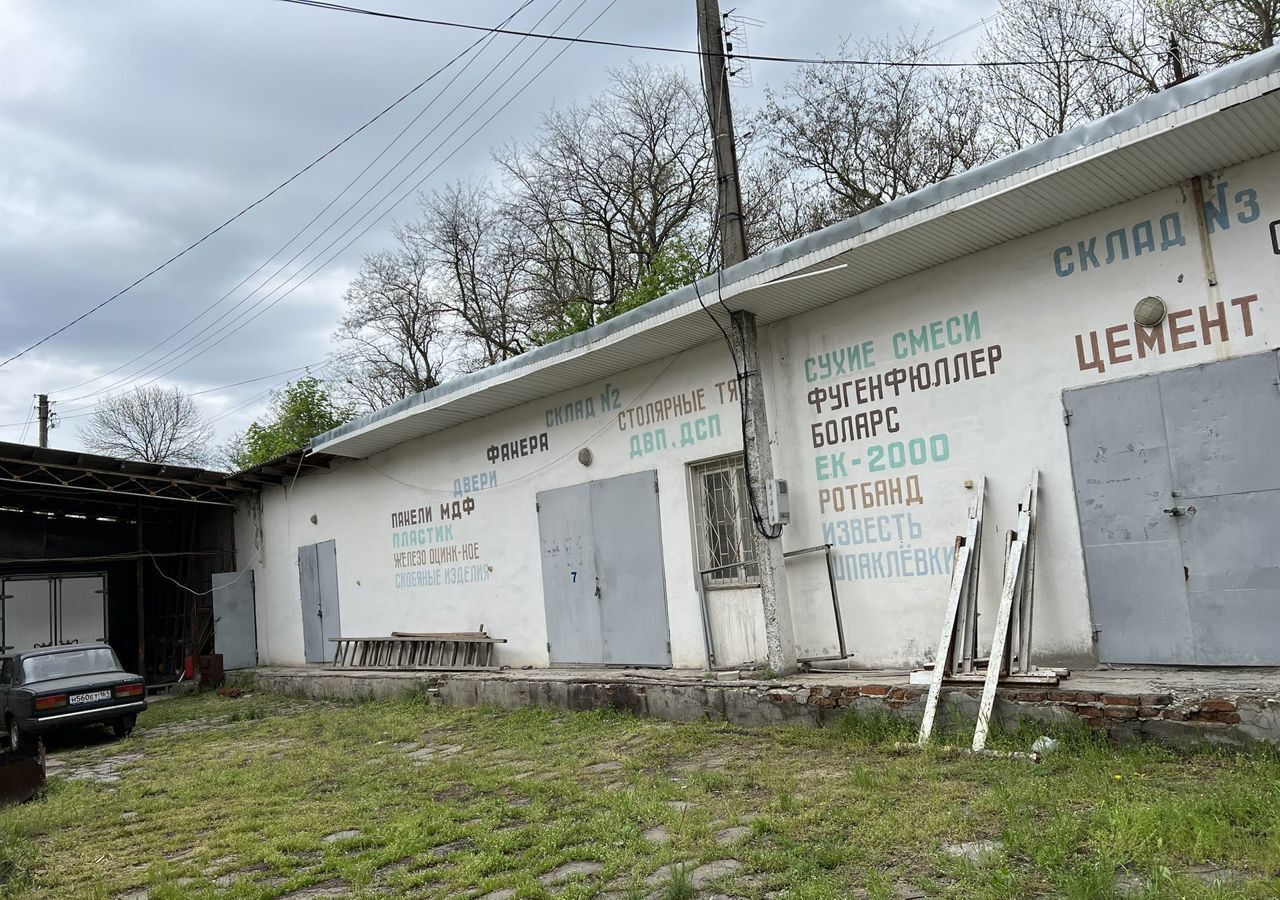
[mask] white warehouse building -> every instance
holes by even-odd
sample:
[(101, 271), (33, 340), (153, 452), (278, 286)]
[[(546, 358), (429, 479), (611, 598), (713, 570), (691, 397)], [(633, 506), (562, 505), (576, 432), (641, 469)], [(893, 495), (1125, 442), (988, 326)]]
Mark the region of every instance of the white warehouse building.
[(765, 660), (764, 622), (744, 488), (741, 415), (734, 362), (713, 316), (746, 309), (756, 314), (774, 472), (789, 485), (791, 520), (781, 538), (786, 552), (831, 544), (830, 573), (823, 552), (788, 557), (785, 573), (799, 657), (840, 656), (833, 583), (851, 663), (871, 667), (913, 667), (933, 657), (947, 597), (953, 548), (978, 479), (987, 483), (981, 605), (994, 612), (1002, 575), (1000, 545), (1033, 469), (1040, 472), (1034, 644), (1037, 662), (1064, 664), (1280, 665), (1280, 47), (1157, 94), (1115, 114), (758, 256), (604, 324), (396, 404), (314, 439), (307, 464), (238, 509), (238, 568), (253, 570), (258, 661), (289, 666), (331, 658), (333, 637), (485, 629), (506, 640), (495, 661), (508, 666), (601, 665), (707, 667), (709, 641), (722, 667)]

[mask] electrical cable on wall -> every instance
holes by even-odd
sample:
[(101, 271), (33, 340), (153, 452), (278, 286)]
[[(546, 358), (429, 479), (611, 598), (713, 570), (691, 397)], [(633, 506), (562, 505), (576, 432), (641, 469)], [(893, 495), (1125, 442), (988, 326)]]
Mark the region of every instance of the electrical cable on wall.
[[(160, 567), (156, 554), (146, 553), (159, 575), (166, 580), (172, 583), (182, 590), (196, 597), (208, 596), (219, 590), (224, 589), (239, 582), (244, 576), (253, 570), (252, 566), (242, 570), (232, 579), (226, 583), (212, 588), (206, 591), (195, 591), (168, 575)], [(261, 554), (256, 562), (261, 562)], [(226, 551), (217, 551), (221, 554)]]
[[(733, 362), (738, 392), (742, 441), (744, 456), (748, 442), (749, 421), (748, 410), (749, 376), (745, 362), (746, 356), (745, 337), (738, 331), (743, 344), (741, 349), (743, 364), (739, 365), (739, 355), (728, 332), (715, 317), (703, 299), (696, 277), (692, 285), (700, 306), (717, 327), (723, 336)], [(769, 528), (761, 512), (750, 470), (744, 459), (743, 477), (754, 528), (766, 540), (778, 540), (782, 534), (782, 527)], [(711, 105), (705, 76), (700, 65), (699, 73), (712, 132), (712, 141), (717, 140), (714, 131), (720, 109)], [(717, 289), (717, 303), (729, 313), (732, 325), (733, 310), (723, 300), (723, 239), (720, 246), (721, 264), (716, 267)], [(719, 185), (720, 176), (716, 174), (718, 181), (714, 214), (713, 240), (720, 234), (724, 216)], [(710, 54), (703, 47), (699, 55), (718, 55), (727, 92), (728, 62), (724, 53)], [(771, 452), (767, 446), (757, 452)], [(718, 90), (714, 95), (719, 100), (721, 94)], [(701, 30), (698, 37), (701, 43)]]

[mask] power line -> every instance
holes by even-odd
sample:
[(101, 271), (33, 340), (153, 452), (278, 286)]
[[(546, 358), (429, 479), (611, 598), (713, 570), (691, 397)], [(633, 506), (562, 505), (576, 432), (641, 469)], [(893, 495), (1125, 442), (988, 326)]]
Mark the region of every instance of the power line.
[[(420, 162), (377, 200), (367, 211), (336, 238), (304, 264), (292, 275), (251, 306), (250, 310), (256, 309), (285, 286), (373, 214), (378, 213), (368, 224), (308, 274), (271, 302), (233, 328), (223, 328), (220, 334), (208, 335), (193, 348), (195, 352), (144, 384), (152, 383), (184, 366), (199, 356), (210, 351), (281, 302), (325, 268), (401, 203), (467, 145), (481, 131), (510, 105), (568, 50), (567, 44), (546, 63), (500, 106), (432, 168), (382, 211), (378, 212), (378, 206), (390, 196), (416, 173), (460, 131), (462, 127), (482, 112), (484, 108), (507, 84), (500, 84), (442, 141)], [(604, 9), (580, 30), (579, 34), (585, 33), (592, 26), (616, 4), (617, 0), (611, 0)], [(527, 56), (507, 79), (512, 77), (527, 66), (539, 51), (540, 46)], [(557, 27), (563, 27), (585, 4), (587, 0), (583, 0)], [(349, 210), (372, 191), (385, 175), (353, 203)], [(489, 76), (485, 77), (466, 97), (470, 97)], [(398, 162), (388, 173), (398, 167)], [(334, 226), (330, 225), (321, 235)], [(166, 358), (172, 358), (171, 352)]]
[[(371, 169), (470, 67), (484, 51), (470, 59), (383, 148), (379, 153), (318, 212), (269, 257), (220, 297), (183, 325), (158, 342), (127, 361), (101, 374), (55, 391), (59, 394), (64, 394), (109, 376), (134, 363), (161, 347), (190, 327), (220, 305), (281, 254), (314, 224)], [(476, 40), (404, 95), (402, 100), (451, 67), (481, 44), (494, 41), (495, 35), (485, 35)], [(149, 367), (162, 364), (173, 356), (174, 350), (153, 363), (146, 365), (133, 375), (120, 379), (103, 389), (64, 401), (71, 402), (97, 395), (144, 376)], [(312, 244), (308, 244), (227, 312), (233, 311), (286, 268)], [(532, 4), (535, 0), (527, 0), (499, 24), (506, 25)], [(215, 324), (225, 318), (225, 313), (211, 324)], [(534, 25), (540, 24), (549, 12)], [(350, 206), (338, 218), (350, 211)]]
[(278, 372), (217, 387), (191, 393), (187, 396), (196, 396), (228, 389), (269, 379), (315, 368), (324, 362), (296, 367)]
[(976, 29), (998, 17), (998, 12), (985, 17), (954, 33), (927, 46), (923, 52), (928, 53), (957, 38)]
[[(206, 331), (178, 345), (128, 378), (121, 379), (107, 389), (147, 377), (177, 357), (177, 363), (142, 384), (155, 382), (208, 352), (279, 303), (308, 281), (368, 230), (362, 231), (331, 257), (282, 294), (285, 288), (361, 223), (389, 196), (442, 149), (457, 132), (457, 127), (430, 151), (421, 161), (340, 234), (239, 315), (220, 328), (211, 330), (260, 292), (336, 226), (381, 184), (387, 180), (425, 141), (442, 128), (451, 116), (479, 91), (482, 86), (498, 73), (498, 67), (493, 67), (455, 103), (453, 107), (411, 147), (330, 222), (270, 275), (206, 327)], [(505, 85), (500, 83), (458, 127), (472, 120)], [(525, 68), (545, 43), (533, 51), (506, 78), (507, 82)], [(562, 28), (582, 7), (587, 0), (583, 0), (556, 28)], [(454, 83), (478, 57), (474, 57), (443, 89), (441, 93)], [(558, 0), (537, 22), (545, 20), (564, 0)], [(404, 198), (406, 194), (370, 224), (370, 228)], [(103, 393), (99, 391), (72, 400)], [(491, 35), (480, 40), (492, 40)], [(273, 297), (277, 298), (262, 308)]]
[[(574, 44), (649, 51), (701, 57), (706, 53), (702, 50), (567, 36), (492, 27), (405, 15), (317, 0), (275, 0), (281, 2), (327, 10), (423, 24), (564, 42)], [(754, 54), (735, 54), (735, 59), (805, 65), (865, 66), (915, 68), (982, 68), (1028, 66), (1054, 64), (1065, 62), (1094, 62), (1099, 58), (1083, 58), (1076, 60), (997, 60), (958, 62), (911, 60), (906, 61), (815, 57), (778, 56)]]
[[(336, 359), (296, 367), (265, 375), (191, 393), (187, 395), (193, 397), (225, 390), (274, 378), (284, 375), (320, 368), (336, 360)], [(17, 422), (0, 424), (0, 428), (24, 426), (23, 439), (31, 419), (30, 413), (26, 422)], [(77, 412), (70, 414), (59, 414), (59, 419), (80, 418), (90, 416), (93, 412)], [(223, 411), (209, 421), (216, 421), (224, 416), (227, 411)]]
[(18, 443), (24, 443), (27, 434), (36, 409), (36, 405), (33, 397), (33, 401), (29, 408), (26, 420), (21, 427), (23, 428)]
[[(221, 412), (209, 419), (209, 423), (213, 424), (234, 414), (268, 397), (282, 385), (287, 383), (293, 379), (286, 378), (273, 384), (266, 389), (253, 395), (235, 406)], [(342, 357), (336, 357), (312, 366), (305, 367), (310, 375), (314, 369), (314, 373), (318, 376), (334, 364), (342, 360)]]
[(83, 313), (1, 362), (0, 369), (21, 357), (77, 324), (139, 285), (201, 245), (252, 210), (266, 201), (352, 140), (444, 71), (453, 61), (434, 72), (321, 154), (266, 193), (181, 250), (122, 289), (91, 307)]

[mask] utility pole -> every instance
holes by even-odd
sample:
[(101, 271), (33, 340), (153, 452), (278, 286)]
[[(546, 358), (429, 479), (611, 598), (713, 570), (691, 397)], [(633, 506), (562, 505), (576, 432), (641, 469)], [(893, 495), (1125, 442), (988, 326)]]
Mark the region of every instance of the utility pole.
[(1176, 34), (1171, 34), (1169, 41), (1169, 55), (1174, 77), (1165, 87), (1172, 87), (1198, 76), (1196, 72), (1187, 73), (1184, 69), (1184, 62), (1181, 48)]
[(1170, 42), (1170, 53), (1174, 76), (1173, 84), (1180, 84), (1185, 78), (1180, 49), (1176, 35), (1171, 35)]
[[(752, 535), (758, 564), (769, 668), (782, 675), (796, 670), (794, 631), (780, 535), (765, 536), (772, 526), (763, 519), (766, 485), (774, 478), (765, 396), (758, 349), (755, 314), (741, 310), (730, 313), (740, 397), (746, 421), (744, 440), (745, 467), (753, 524)], [(721, 243), (721, 269), (746, 260), (747, 254), (729, 89), (729, 75), (723, 39), (723, 22), (717, 0), (696, 0), (702, 69), (715, 158), (718, 189), (717, 222)]]
[(50, 406), (47, 394), (38, 394), (39, 443), (39, 447), (44, 448), (48, 448), (48, 434), (50, 426)]
[(704, 86), (712, 136), (718, 186), (717, 225), (721, 240), (722, 268), (746, 260), (747, 252), (741, 209), (741, 194), (738, 176), (736, 149), (729, 90), (729, 75), (723, 40), (723, 20), (719, 11), (718, 0), (697, 0), (699, 37)]

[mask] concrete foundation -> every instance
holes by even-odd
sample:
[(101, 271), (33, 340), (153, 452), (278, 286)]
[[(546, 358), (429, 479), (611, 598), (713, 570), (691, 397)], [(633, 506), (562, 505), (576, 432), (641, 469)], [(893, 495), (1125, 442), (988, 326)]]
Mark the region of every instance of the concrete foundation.
[[(789, 724), (819, 727), (835, 723), (851, 709), (864, 714), (882, 710), (915, 722), (921, 719), (927, 688), (911, 684), (908, 672), (883, 670), (801, 674), (778, 680), (760, 680), (754, 676), (681, 670), (549, 669), (454, 672), (337, 670), (318, 667), (266, 667), (228, 674), (229, 679), (251, 680), (267, 690), (315, 699), (381, 699), (418, 692), (449, 706), (514, 709), (532, 707), (572, 710), (616, 709), (673, 721), (719, 720), (746, 726)], [(1055, 687), (1012, 687), (999, 690), (994, 714), (1003, 726), (1014, 729), (1020, 720), (1080, 724), (1106, 732), (1118, 742), (1147, 740), (1174, 746), (1217, 745), (1242, 749), (1259, 742), (1280, 743), (1280, 669), (1109, 669), (1074, 673)], [(940, 724), (973, 722), (982, 685), (945, 687), (939, 713)]]

